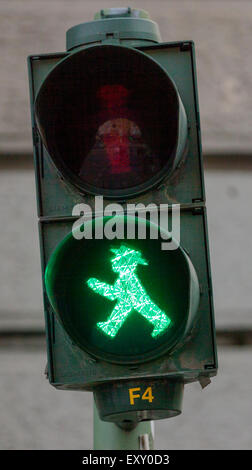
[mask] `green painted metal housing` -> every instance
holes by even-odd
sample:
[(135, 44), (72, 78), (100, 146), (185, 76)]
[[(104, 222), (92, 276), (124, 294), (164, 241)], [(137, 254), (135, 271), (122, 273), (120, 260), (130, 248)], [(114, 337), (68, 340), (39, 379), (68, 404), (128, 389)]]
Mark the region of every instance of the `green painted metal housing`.
[[(179, 383), (180, 392), (174, 400), (169, 404), (166, 397), (162, 398), (163, 406), (173, 415), (172, 408), (181, 411), (182, 391), (182, 384), (214, 376), (217, 371), (217, 360), (211, 276), (208, 243), (208, 238), (201, 145), (201, 141), (194, 44), (190, 41), (162, 43), (157, 25), (149, 19), (145, 12), (128, 9), (109, 9), (97, 14), (94, 21), (75, 26), (67, 32), (67, 52), (52, 54), (34, 55), (28, 58), (36, 181), (44, 300), (49, 374), (50, 383), (59, 389), (80, 390), (108, 390), (109, 386), (115, 383), (125, 387), (121, 396), (123, 401), (129, 384), (162, 379), (164, 383)], [(73, 224), (77, 217), (72, 215), (73, 205), (86, 203), (95, 211), (94, 191), (84, 190), (60, 168), (54, 158), (43, 134), (44, 125), (39, 129), (38, 109), (35, 118), (35, 109), (48, 83), (53, 83), (57, 68), (79, 56), (86, 58), (89, 50), (95, 55), (95, 49), (104, 48), (121, 48), (133, 55), (141, 55), (160, 69), (174, 85), (179, 102), (178, 139), (173, 171), (164, 173), (161, 178), (143, 191), (122, 195), (120, 200), (124, 207), (128, 203), (179, 204), (181, 209), (180, 225), (181, 229), (180, 243), (193, 266), (199, 280), (200, 296), (192, 293), (192, 311), (195, 311), (195, 305), (199, 301), (196, 321), (193, 329), (189, 331), (185, 342), (172, 350), (144, 363), (126, 367), (122, 364), (113, 364), (93, 356), (73, 342), (58, 320), (48, 298), (45, 287), (44, 274), (50, 258), (59, 244), (71, 232)], [(104, 419), (113, 420), (114, 409), (108, 416), (105, 401), (99, 405)], [(106, 196), (103, 202), (105, 208), (114, 200), (111, 194)], [(44, 108), (42, 120), (46, 123), (46, 112), (49, 108)], [(150, 412), (146, 419), (157, 418)], [(97, 403), (102, 399), (97, 393)], [(191, 287), (196, 286), (196, 280)], [(136, 406), (134, 413), (138, 411)], [(139, 416), (143, 420), (143, 414)]]
[(96, 14), (93, 21), (79, 24), (69, 29), (66, 34), (66, 46), (67, 50), (86, 45), (92, 43), (115, 42), (126, 45), (139, 46), (145, 43), (157, 43), (161, 41), (158, 25), (150, 19), (148, 13), (142, 10), (138, 10), (129, 8), (114, 8), (102, 10)]

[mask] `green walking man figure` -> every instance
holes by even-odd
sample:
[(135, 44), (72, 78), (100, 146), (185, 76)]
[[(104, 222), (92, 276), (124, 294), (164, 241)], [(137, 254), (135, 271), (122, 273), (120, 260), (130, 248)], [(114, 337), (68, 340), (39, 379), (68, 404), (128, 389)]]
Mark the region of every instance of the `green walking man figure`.
[(118, 300), (112, 312), (107, 321), (97, 323), (97, 326), (106, 334), (111, 337), (115, 337), (121, 327), (130, 313), (134, 310), (146, 318), (154, 327), (151, 336), (156, 337), (166, 330), (167, 327), (171, 325), (171, 320), (151, 299), (139, 280), (135, 272), (138, 264), (144, 265), (148, 265), (147, 261), (143, 259), (140, 251), (137, 251), (124, 245), (119, 246), (121, 247), (110, 249), (115, 255), (111, 260), (113, 271), (119, 274), (119, 277), (113, 285), (106, 284), (95, 278), (88, 279), (87, 284), (93, 291), (113, 301)]

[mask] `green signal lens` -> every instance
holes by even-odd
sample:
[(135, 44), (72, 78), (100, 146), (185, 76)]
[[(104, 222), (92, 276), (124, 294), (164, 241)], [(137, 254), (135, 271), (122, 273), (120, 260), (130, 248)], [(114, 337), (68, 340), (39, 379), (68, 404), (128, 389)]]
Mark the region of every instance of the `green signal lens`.
[[(194, 322), (198, 306), (199, 292), (197, 277), (190, 259), (181, 247), (171, 251), (161, 251), (161, 239), (110, 240), (106, 239), (76, 240), (71, 232), (61, 242), (53, 253), (46, 268), (45, 279), (46, 291), (54, 311), (69, 336), (79, 347), (98, 358), (117, 363), (134, 363), (147, 361), (164, 353), (183, 341)], [(139, 223), (140, 219), (120, 216), (126, 226)], [(86, 222), (90, 224), (105, 224), (111, 217), (106, 217)], [(140, 221), (146, 224), (150, 229), (150, 222)]]
[(149, 264), (141, 258), (141, 252), (128, 247), (121, 245), (119, 249), (111, 249), (116, 255), (112, 260), (112, 270), (118, 273), (119, 277), (113, 286), (104, 283), (91, 277), (87, 282), (89, 287), (99, 294), (112, 300), (117, 299), (117, 303), (107, 321), (98, 323), (97, 326), (106, 334), (111, 337), (115, 336), (128, 316), (132, 311), (136, 311), (154, 325), (152, 336), (155, 337), (162, 333), (169, 325), (171, 321), (155, 304), (150, 298), (135, 273), (138, 264)]

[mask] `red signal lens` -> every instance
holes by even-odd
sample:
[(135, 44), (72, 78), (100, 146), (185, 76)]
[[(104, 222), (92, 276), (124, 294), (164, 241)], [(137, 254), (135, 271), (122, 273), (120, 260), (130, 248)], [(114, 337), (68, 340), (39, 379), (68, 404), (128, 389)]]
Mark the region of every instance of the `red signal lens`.
[(108, 108), (112, 108), (114, 107), (123, 105), (126, 101), (126, 100), (129, 95), (129, 91), (122, 85), (104, 85), (99, 88), (97, 92), (97, 96), (101, 103), (102, 103)]
[(36, 99), (36, 120), (45, 146), (60, 172), (75, 185), (82, 190), (114, 197), (138, 193), (153, 185), (173, 169), (178, 140), (179, 106), (178, 94), (168, 75), (154, 61), (143, 54), (125, 47), (107, 45), (91, 48), (78, 52), (63, 60), (47, 77)]
[(126, 173), (130, 171), (130, 155), (129, 140), (131, 128), (135, 125), (128, 118), (119, 117), (127, 114), (127, 99), (129, 95), (129, 91), (125, 86), (118, 84), (113, 85), (105, 85), (100, 87), (97, 92), (97, 96), (100, 102), (102, 108), (107, 114), (107, 118), (112, 118), (107, 120), (99, 127), (98, 132), (99, 137), (104, 146), (108, 162), (110, 173), (114, 175), (122, 173)]

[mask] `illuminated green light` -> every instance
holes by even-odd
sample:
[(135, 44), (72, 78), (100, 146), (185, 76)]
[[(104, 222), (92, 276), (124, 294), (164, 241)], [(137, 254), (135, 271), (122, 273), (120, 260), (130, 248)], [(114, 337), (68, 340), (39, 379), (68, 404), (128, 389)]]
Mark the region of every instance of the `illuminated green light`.
[[(57, 318), (59, 331), (62, 327), (71, 340), (81, 349), (91, 355), (102, 360), (119, 364), (134, 364), (150, 360), (172, 350), (177, 344), (181, 345), (195, 321), (198, 310), (199, 290), (197, 275), (189, 258), (182, 248), (161, 251), (161, 239), (113, 239), (86, 239), (82, 243), (70, 232), (64, 237), (51, 254), (45, 272), (45, 287), (50, 304)], [(139, 223), (145, 223), (147, 228), (151, 228), (151, 224), (136, 218), (122, 216), (125, 231), (130, 224), (136, 231)], [(102, 226), (113, 217), (93, 218), (87, 222), (95, 232), (96, 221)], [(58, 341), (58, 330), (56, 330), (56, 341)]]
[(112, 265), (112, 270), (119, 275), (114, 285), (110, 285), (93, 278), (88, 279), (87, 284), (93, 291), (113, 301), (117, 299), (117, 303), (107, 321), (97, 323), (97, 326), (107, 335), (114, 338), (131, 312), (135, 310), (155, 326), (150, 336), (155, 337), (159, 335), (172, 323), (170, 319), (151, 299), (141, 284), (135, 272), (138, 264), (148, 265), (147, 261), (142, 258), (141, 252), (125, 246), (121, 245), (119, 249), (110, 249), (116, 256), (111, 259)]

